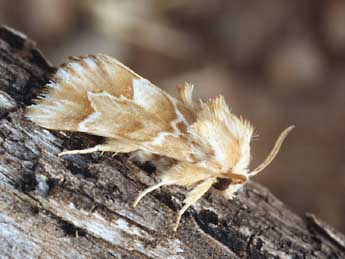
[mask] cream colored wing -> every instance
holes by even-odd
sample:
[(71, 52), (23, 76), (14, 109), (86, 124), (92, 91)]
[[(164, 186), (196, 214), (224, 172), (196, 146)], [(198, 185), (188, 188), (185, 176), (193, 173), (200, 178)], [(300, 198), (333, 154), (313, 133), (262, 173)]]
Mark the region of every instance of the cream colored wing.
[(174, 103), (174, 99), (155, 86), (145, 79), (141, 77), (118, 61), (106, 55), (99, 54), (85, 57), (75, 57), (68, 63), (61, 66), (56, 73), (51, 82), (47, 84), (47, 92), (40, 97), (36, 105), (28, 107), (27, 112), (28, 117), (40, 125), (50, 129), (68, 130), (77, 131), (80, 122), (87, 118), (93, 111), (88, 97), (88, 93), (94, 93), (105, 92), (114, 97), (125, 97), (143, 106), (152, 113), (159, 113), (162, 120), (171, 121), (176, 119), (175, 105), (177, 105), (186, 120), (192, 119), (184, 107), (178, 103)]
[[(113, 58), (101, 55), (91, 55), (87, 57), (73, 58), (72, 61), (62, 66), (47, 86), (47, 92), (37, 100), (37, 104), (27, 107), (27, 117), (39, 125), (50, 129), (76, 131), (84, 132), (112, 139), (125, 140), (129, 140), (132, 145), (151, 152), (183, 160), (192, 161), (194, 149), (188, 141), (185, 135), (189, 125), (194, 122), (195, 115), (183, 102), (172, 97)], [(110, 144), (115, 142), (111, 139)]]

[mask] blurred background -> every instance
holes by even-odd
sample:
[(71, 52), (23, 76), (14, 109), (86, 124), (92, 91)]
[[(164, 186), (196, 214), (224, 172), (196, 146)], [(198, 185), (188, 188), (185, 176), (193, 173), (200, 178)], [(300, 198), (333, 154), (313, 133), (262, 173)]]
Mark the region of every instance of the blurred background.
[(306, 212), (314, 213), (345, 233), (345, 37), (345, 0), (284, 0), (240, 1), (218, 0), (209, 1), (193, 0), (173, 0), (169, 1), (151, 0), (89, 0), (28, 0), (24, 1), (0, 0), (0, 22), (22, 31), (34, 39), (50, 61), (56, 66), (65, 61), (67, 56), (102, 52), (115, 57), (140, 74), (172, 94), (176, 93), (175, 86), (186, 81), (196, 84), (196, 97), (205, 98), (223, 94), (235, 114), (244, 116), (253, 123), (259, 136), (253, 143), (253, 155), (252, 168), (262, 161), (270, 150), (278, 135), (283, 129), (292, 124), (296, 125), (273, 164), (254, 179), (267, 187), (293, 210), (302, 215)]

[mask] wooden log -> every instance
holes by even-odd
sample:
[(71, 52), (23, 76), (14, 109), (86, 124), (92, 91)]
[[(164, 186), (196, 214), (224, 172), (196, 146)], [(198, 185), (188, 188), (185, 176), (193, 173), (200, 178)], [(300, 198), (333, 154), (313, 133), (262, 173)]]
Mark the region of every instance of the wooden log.
[(212, 192), (208, 194), (184, 215), (180, 227), (176, 233), (170, 230), (186, 190), (178, 187), (164, 187), (143, 199), (136, 209), (130, 205), (139, 192), (156, 181), (156, 174), (135, 165), (124, 155), (116, 156), (95, 154), (58, 157), (57, 153), (65, 149), (76, 149), (93, 145), (98, 142), (98, 138), (81, 134), (51, 131), (38, 127), (25, 118), (23, 110), (42, 89), (54, 69), (35, 46), (33, 42), (24, 35), (6, 27), (0, 27), (0, 258), (187, 258), (345, 258), (345, 238), (313, 215), (301, 217), (292, 212), (265, 188), (255, 183), (250, 183), (231, 201), (225, 199)]

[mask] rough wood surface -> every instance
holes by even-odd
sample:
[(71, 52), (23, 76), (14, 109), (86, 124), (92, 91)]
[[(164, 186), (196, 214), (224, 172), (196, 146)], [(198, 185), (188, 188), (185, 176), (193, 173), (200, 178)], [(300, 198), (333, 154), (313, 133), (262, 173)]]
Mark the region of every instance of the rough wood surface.
[(45, 130), (27, 121), (23, 115), (23, 107), (29, 103), (47, 81), (50, 73), (54, 70), (31, 41), (23, 35), (7, 28), (0, 26), (0, 258), (199, 258), (345, 258), (345, 238), (313, 215), (299, 217), (290, 211), (264, 187), (254, 183), (249, 183), (234, 201), (228, 201), (211, 192), (184, 216), (177, 233), (171, 232), (171, 225), (174, 221), (185, 190), (177, 187), (166, 187), (144, 198), (136, 209), (131, 207), (131, 203), (141, 189), (155, 182), (155, 174), (139, 168), (129, 161), (125, 155), (113, 157), (99, 154), (57, 157), (57, 153), (64, 149), (80, 148), (95, 144), (99, 139), (81, 134), (70, 134)]

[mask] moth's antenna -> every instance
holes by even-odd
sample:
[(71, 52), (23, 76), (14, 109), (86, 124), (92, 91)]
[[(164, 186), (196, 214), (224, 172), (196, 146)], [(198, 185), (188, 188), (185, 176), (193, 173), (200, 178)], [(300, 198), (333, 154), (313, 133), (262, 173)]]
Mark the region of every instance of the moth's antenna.
[(253, 176), (259, 173), (260, 172), (270, 164), (275, 157), (279, 151), (282, 144), (285, 139), (290, 132), (295, 126), (293, 125), (286, 129), (281, 133), (274, 146), (270, 153), (264, 161), (256, 168), (247, 175), (252, 176)]

